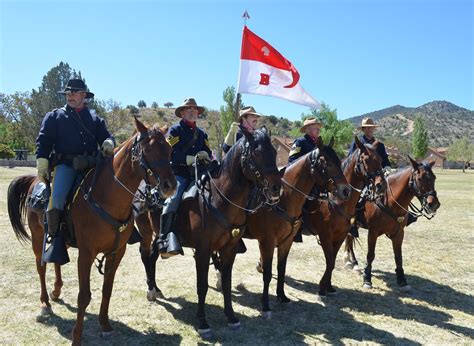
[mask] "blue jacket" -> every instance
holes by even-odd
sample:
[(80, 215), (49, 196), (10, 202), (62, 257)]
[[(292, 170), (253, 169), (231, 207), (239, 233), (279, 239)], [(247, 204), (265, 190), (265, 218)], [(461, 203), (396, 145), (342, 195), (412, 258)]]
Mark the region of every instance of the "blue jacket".
[(194, 132), (182, 119), (179, 123), (174, 125), (170, 128), (166, 139), (172, 148), (171, 161), (172, 170), (174, 174), (188, 178), (192, 177), (191, 176), (186, 163), (186, 156), (188, 155), (195, 156), (200, 151), (206, 151), (211, 157), (212, 153), (209, 147), (208, 138), (207, 134), (200, 128), (196, 126), (194, 131), (197, 131), (197, 137), (192, 146), (187, 145), (193, 140)]
[(291, 150), (289, 154), (288, 164), (292, 163), (300, 157), (313, 150), (316, 146), (316, 144), (315, 144), (310, 136), (306, 134), (304, 137), (297, 138), (294, 142), (291, 148)]
[(78, 114), (70, 105), (47, 113), (42, 122), (39, 134), (36, 140), (36, 157), (49, 159), (50, 155), (53, 151), (57, 154), (67, 155), (69, 156), (87, 153), (92, 154), (98, 151), (98, 148), (106, 138), (113, 138), (106, 127), (105, 121), (96, 114), (95, 111), (85, 107)]
[[(382, 167), (384, 167), (391, 166), (386, 151), (384, 144), (380, 141), (377, 147), (377, 153), (381, 156), (382, 160)], [(375, 138), (369, 139), (364, 135), (358, 137), (363, 144), (372, 144), (375, 142)], [(349, 155), (351, 155), (357, 148), (354, 140), (352, 143), (349, 151)]]

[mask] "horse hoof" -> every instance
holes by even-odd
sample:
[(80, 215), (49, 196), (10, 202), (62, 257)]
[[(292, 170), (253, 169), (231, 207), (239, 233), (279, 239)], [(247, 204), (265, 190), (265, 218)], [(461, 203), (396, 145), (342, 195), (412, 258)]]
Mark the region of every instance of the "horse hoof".
[(367, 289), (371, 289), (373, 288), (371, 283), (366, 282), (363, 284), (363, 288)]
[(263, 273), (263, 268), (261, 262), (258, 262), (256, 268), (257, 272), (262, 273)]
[(36, 321), (38, 322), (42, 322), (47, 319), (52, 315), (53, 315), (53, 312), (51, 307), (45, 306), (47, 307), (42, 307), (39, 315), (36, 316)]
[(228, 323), (228, 326), (229, 330), (236, 331), (240, 331), (242, 328), (240, 321), (239, 321), (235, 323)]
[(158, 290), (154, 289), (152, 290), (148, 290), (147, 293), (147, 300), (150, 301), (155, 301), (160, 298), (162, 298), (164, 297), (161, 291), (162, 290)]
[(108, 339), (114, 336), (117, 333), (113, 330), (111, 331), (106, 331), (108, 332), (102, 331), (101, 333), (101, 337), (105, 339)]
[(363, 269), (363, 268), (356, 264), (357, 265), (353, 265), (352, 270), (359, 273), (362, 273)]
[(52, 301), (58, 301), (60, 296), (60, 293), (56, 295), (54, 292), (55, 291), (50, 291), (49, 296)]
[(207, 328), (203, 329), (199, 329), (197, 330), (202, 339), (209, 339), (213, 337), (213, 333), (211, 329), (212, 328)]
[(399, 289), (404, 292), (410, 292), (412, 288), (411, 287), (410, 285), (404, 285), (406, 286), (401, 286)]
[(277, 299), (279, 303), (283, 303), (285, 304), (291, 302), (291, 300), (285, 296), (283, 296), (279, 297), (281, 296), (277, 297)]
[(216, 273), (216, 288), (218, 291), (222, 291), (222, 277), (220, 272), (218, 270)]
[(316, 303), (317, 303), (323, 306), (324, 307), (326, 307), (326, 301), (325, 303), (326, 297), (327, 296), (318, 294), (316, 296)]
[(272, 316), (272, 311), (263, 311), (261, 314), (262, 318), (265, 320), (270, 320)]

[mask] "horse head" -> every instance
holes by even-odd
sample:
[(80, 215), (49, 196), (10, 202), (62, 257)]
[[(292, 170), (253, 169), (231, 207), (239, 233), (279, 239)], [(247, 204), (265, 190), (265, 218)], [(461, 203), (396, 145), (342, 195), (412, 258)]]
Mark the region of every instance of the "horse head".
[(262, 192), (269, 204), (273, 204), (279, 201), (281, 189), (281, 178), (276, 165), (276, 151), (272, 144), (268, 131), (265, 127), (254, 131), (253, 134), (246, 131), (245, 129), (242, 131), (244, 135), (241, 144), (242, 146), (241, 161), (242, 170), (244, 175), (248, 180), (253, 182)]
[(161, 128), (155, 127), (149, 128), (146, 126), (135, 117), (135, 125), (137, 132), (134, 138), (131, 150), (133, 167), (133, 171), (146, 182), (147, 186), (150, 186), (150, 179), (153, 179), (153, 188), (157, 190), (161, 198), (164, 199), (173, 195), (176, 189), (177, 183), (170, 166), (171, 151), (171, 147), (166, 141), (164, 136), (166, 132), (166, 127)]
[(382, 168), (382, 159), (376, 150), (380, 142), (376, 141), (372, 144), (362, 144), (356, 135), (355, 137), (355, 143), (359, 151), (355, 168), (356, 172), (363, 177), (365, 185), (369, 187), (373, 195), (381, 196), (386, 191), (387, 185)]
[(432, 170), (435, 161), (419, 163), (408, 156), (409, 159), (413, 167), (409, 182), (409, 187), (414, 194), (419, 200), (422, 206), (422, 209), (429, 214), (435, 214), (440, 205), (435, 188), (435, 183), (436, 177)]
[(319, 169), (319, 171), (324, 182), (325, 189), (329, 192), (333, 193), (338, 199), (347, 200), (350, 193), (350, 188), (341, 168), (341, 162), (333, 148), (334, 142), (334, 137), (332, 137), (328, 145), (324, 145), (323, 140), (319, 136), (316, 144), (317, 150), (313, 150), (310, 157), (311, 163), (311, 175), (314, 175), (315, 171)]

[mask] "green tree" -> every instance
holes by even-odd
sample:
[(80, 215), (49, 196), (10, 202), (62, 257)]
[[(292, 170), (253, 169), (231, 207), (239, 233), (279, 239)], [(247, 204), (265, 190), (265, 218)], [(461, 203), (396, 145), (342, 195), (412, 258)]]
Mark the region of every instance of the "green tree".
[(155, 110), (159, 107), (158, 103), (154, 101), (153, 103), (152, 101), (151, 107)]
[(139, 108), (146, 108), (146, 106), (147, 106), (145, 101), (144, 100), (140, 100), (137, 105)]
[(126, 108), (128, 109), (131, 115), (135, 115), (139, 114), (139, 110), (136, 106), (132, 105), (128, 105)]
[(425, 128), (424, 122), (421, 116), (417, 115), (414, 121), (414, 126), (412, 140), (413, 154), (416, 159), (420, 159), (425, 156), (428, 148), (428, 136), (427, 131)]
[(314, 109), (309, 113), (305, 114), (303, 113), (301, 117), (302, 121), (299, 126), (295, 121), (296, 128), (289, 132), (294, 136), (301, 136), (299, 129), (304, 120), (311, 117), (318, 119), (323, 125), (320, 135), (326, 145), (333, 136), (335, 141), (334, 150), (342, 157), (346, 156), (346, 151), (353, 139), (353, 135), (354, 127), (350, 121), (346, 120), (337, 120), (337, 110), (329, 108), (329, 105), (322, 103), (320, 109)]
[(168, 102), (164, 103), (164, 106), (169, 109), (171, 106), (172, 108), (174, 104), (171, 102)]
[(14, 157), (15, 157), (15, 152), (8, 146), (4, 144), (0, 144), (0, 159), (10, 159)]
[(220, 107), (220, 121), (222, 129), (222, 132), (226, 134), (228, 131), (232, 122), (237, 121), (238, 117), (238, 113), (239, 109), (243, 108), (244, 104), (241, 102), (240, 95), (236, 93), (234, 85), (226, 88), (223, 92), (223, 99), (226, 104)]
[(474, 144), (469, 142), (469, 140), (465, 137), (456, 140), (450, 147), (449, 145), (448, 149), (447, 156), (449, 160), (454, 161), (459, 161), (463, 162), (463, 173), (465, 170), (466, 164), (470, 162), (473, 158), (474, 152)]

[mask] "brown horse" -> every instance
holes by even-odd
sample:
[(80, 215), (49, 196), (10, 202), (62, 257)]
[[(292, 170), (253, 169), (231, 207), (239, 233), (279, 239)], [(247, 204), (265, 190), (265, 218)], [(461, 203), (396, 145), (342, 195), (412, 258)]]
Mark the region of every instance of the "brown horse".
[(341, 168), (341, 162), (332, 147), (334, 142), (332, 138), (328, 146), (324, 146), (322, 140), (318, 140), (316, 149), (305, 155), (286, 168), (282, 181), (284, 185), (283, 193), (279, 203), (269, 208), (262, 209), (248, 217), (248, 223), (244, 237), (258, 240), (259, 244), (264, 286), (262, 298), (262, 314), (266, 319), (271, 317), (268, 292), (272, 274), (271, 272), (274, 248), (278, 247), (278, 272), (277, 297), (280, 302), (289, 302), (284, 291), (284, 282), (287, 258), (295, 236), (301, 224), (303, 205), (307, 201), (319, 198), (320, 192), (328, 191), (334, 193), (338, 198), (347, 199), (351, 191)]
[[(164, 137), (164, 129), (148, 128), (135, 118), (135, 126), (138, 133), (116, 149), (113, 159), (105, 161), (101, 167), (87, 175), (80, 190), (70, 208), (78, 251), (78, 268), (79, 286), (77, 319), (72, 333), (73, 344), (80, 344), (82, 335), (85, 311), (91, 299), (90, 284), (91, 267), (98, 253), (104, 253), (106, 259), (102, 298), (99, 316), (99, 322), (104, 336), (112, 335), (113, 330), (109, 322), (108, 311), (115, 273), (125, 252), (127, 240), (132, 232), (133, 218), (131, 211), (132, 198), (142, 179), (151, 179), (164, 199), (169, 196), (176, 190), (176, 182), (169, 164), (171, 149)], [(16, 236), (21, 240), (31, 240), (36, 258), (36, 263), (41, 285), (40, 300), (42, 304), (41, 314), (51, 314), (52, 310), (47, 293), (45, 276), (46, 266), (41, 264), (43, 237), (43, 214), (27, 207), (26, 201), (38, 179), (35, 175), (25, 175), (12, 180), (8, 190), (8, 210), (11, 223)], [(62, 285), (60, 266), (55, 264), (56, 279), (51, 297), (54, 300), (59, 298)], [(25, 211), (31, 233), (31, 238), (25, 229), (23, 219)], [(96, 182), (93, 186), (91, 182), (96, 173)]]
[(324, 200), (313, 201), (308, 204), (306, 213), (304, 216), (304, 221), (306, 226), (305, 230), (318, 237), (323, 250), (326, 262), (326, 268), (319, 284), (319, 296), (326, 296), (326, 294), (334, 294), (336, 291), (332, 285), (331, 280), (337, 254), (349, 231), (355, 212), (356, 204), (362, 191), (366, 187), (372, 195), (380, 195), (385, 191), (386, 187), (383, 171), (381, 166), (382, 161), (376, 150), (378, 145), (377, 141), (372, 144), (362, 144), (356, 136), (355, 141), (357, 149), (344, 161), (342, 165), (344, 174), (351, 188), (351, 193), (346, 201), (338, 201), (331, 198)]
[[(236, 143), (226, 155), (217, 173), (213, 174), (207, 172), (209, 181), (200, 190), (199, 198), (183, 201), (178, 211), (177, 228), (183, 246), (195, 248), (195, 259), (197, 274), (198, 312), (198, 333), (205, 338), (209, 337), (213, 334), (205, 318), (205, 300), (208, 288), (208, 275), (211, 253), (215, 252), (219, 253), (217, 266), (222, 273), (222, 284), (224, 300), (224, 310), (230, 329), (240, 329), (240, 323), (233, 312), (231, 297), (231, 281), (232, 269), (236, 253), (236, 246), (242, 235), (242, 231), (245, 226), (249, 209), (249, 195), (256, 186), (259, 195), (270, 204), (278, 203), (281, 187), (281, 178), (276, 166), (276, 152), (265, 129), (255, 130), (253, 135), (245, 132), (243, 137)], [(151, 249), (151, 241), (154, 231), (158, 233), (161, 210), (140, 214), (135, 220), (144, 239), (141, 243), (141, 253), (147, 276), (148, 291), (148, 299), (154, 299), (159, 292), (155, 280), (155, 264), (158, 257), (156, 247), (156, 237)]]
[[(373, 261), (375, 257), (375, 250), (377, 238), (384, 234), (391, 239), (395, 258), (397, 283), (402, 290), (410, 290), (404, 274), (402, 256), (402, 246), (404, 235), (404, 229), (407, 225), (408, 215), (408, 209), (412, 199), (416, 196), (420, 201), (422, 208), (417, 216), (423, 215), (430, 219), (440, 206), (435, 189), (435, 181), (436, 177), (432, 171), (434, 161), (427, 163), (419, 163), (410, 158), (411, 165), (387, 178), (388, 188), (384, 200), (369, 201), (365, 203), (361, 220), (357, 220), (363, 228), (368, 228), (368, 241), (367, 264), (364, 270), (364, 287), (372, 289), (371, 273)], [(351, 266), (357, 264), (353, 248), (353, 237), (348, 235), (345, 248), (346, 258)]]

